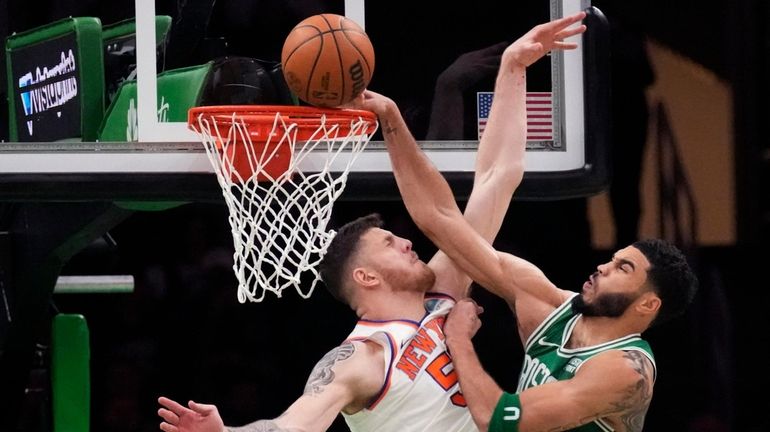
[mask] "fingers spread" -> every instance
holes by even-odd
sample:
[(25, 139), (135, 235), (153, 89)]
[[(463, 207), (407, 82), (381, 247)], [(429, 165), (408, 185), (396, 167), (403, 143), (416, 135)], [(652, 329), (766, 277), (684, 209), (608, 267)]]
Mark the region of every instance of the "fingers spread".
[(555, 34), (554, 38), (560, 40), (582, 33), (586, 30), (586, 25), (581, 25), (579, 26), (570, 28), (562, 30)]
[(582, 11), (568, 16), (549, 22), (551, 23), (544, 24), (552, 29), (563, 28), (580, 21), (586, 17), (586, 11)]
[(554, 48), (556, 48), (564, 50), (576, 49), (577, 48), (577, 44), (576, 43), (556, 42), (554, 44)]
[(177, 427), (164, 422), (160, 424), (160, 429), (165, 432), (178, 432), (179, 430)]
[(160, 408), (158, 411), (158, 415), (163, 418), (166, 422), (173, 424), (177, 424), (179, 421), (179, 416), (171, 411), (168, 410), (164, 408)]
[(172, 400), (165, 397), (159, 397), (158, 402), (163, 406), (177, 415), (180, 415), (188, 409), (176, 402)]
[(202, 404), (197, 403), (192, 400), (188, 402), (188, 405), (192, 410), (197, 412), (201, 414), (208, 414), (215, 410), (216, 409), (214, 405)]

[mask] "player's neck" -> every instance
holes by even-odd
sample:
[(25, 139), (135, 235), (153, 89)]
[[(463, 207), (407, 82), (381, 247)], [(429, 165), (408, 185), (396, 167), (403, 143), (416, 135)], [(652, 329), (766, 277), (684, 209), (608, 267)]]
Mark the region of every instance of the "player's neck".
[(568, 348), (572, 349), (593, 346), (624, 337), (631, 334), (640, 333), (640, 331), (629, 325), (623, 319), (602, 317), (590, 317), (582, 316), (576, 324), (571, 334), (567, 344)]
[(356, 311), (359, 317), (363, 319), (374, 320), (409, 320), (419, 322), (425, 316), (424, 297), (424, 293), (420, 292), (399, 291), (397, 292), (391, 292), (386, 295), (371, 297), (361, 304)]

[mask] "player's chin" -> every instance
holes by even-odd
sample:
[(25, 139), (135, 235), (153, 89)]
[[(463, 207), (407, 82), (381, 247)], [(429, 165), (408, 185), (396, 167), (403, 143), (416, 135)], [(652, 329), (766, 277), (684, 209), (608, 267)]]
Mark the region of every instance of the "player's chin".
[(423, 263), (423, 267), (421, 273), (419, 286), (426, 292), (430, 290), (435, 284), (436, 278), (435, 274), (432, 269)]

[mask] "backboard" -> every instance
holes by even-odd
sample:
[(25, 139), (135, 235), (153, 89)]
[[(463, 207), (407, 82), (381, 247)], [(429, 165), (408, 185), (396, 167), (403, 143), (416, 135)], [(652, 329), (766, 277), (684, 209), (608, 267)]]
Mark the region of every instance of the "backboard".
[[(429, 157), (451, 182), (458, 197), (469, 194), (478, 140), (485, 124), (486, 109), (493, 97), (494, 73), (465, 84), (453, 100), (436, 83), (462, 54), (500, 43), (510, 43), (535, 24), (591, 7), (588, 0), (553, 0), (524, 6), (514, 15), (499, 13), (494, 2), (483, 0), (471, 6), (442, 4), (440, 11), (427, 2), (395, 1), (333, 0), (307, 3), (304, 7), (290, 7), (280, 2), (259, 2), (259, 9), (234, 12), (225, 4), (211, 2), (209, 10), (181, 11), (172, 20), (166, 55), (165, 72), (192, 67), (222, 56), (246, 56), (273, 62), (279, 59), (282, 40), (294, 24), (307, 16), (322, 12), (342, 13), (360, 23), (370, 36), (376, 51), (376, 66), (370, 88), (393, 98), (399, 105), (412, 131)], [(136, 0), (135, 18), (137, 50), (135, 96), (123, 107), (105, 106), (105, 113), (126, 118), (126, 139), (8, 142), (0, 144), (0, 197), (20, 199), (120, 199), (155, 200), (218, 199), (219, 191), (198, 136), (166, 114), (178, 108), (159, 89), (159, 65), (156, 55), (156, 16), (174, 13), (153, 0)], [(602, 190), (608, 182), (608, 106), (607, 27), (600, 10), (590, 9), (587, 34), (577, 39), (579, 49), (563, 53), (557, 51), (531, 67), (528, 76), (528, 146), (525, 179), (516, 196), (520, 199), (556, 199), (589, 195)], [(353, 167), (344, 199), (397, 198), (398, 194), (381, 137), (376, 136)], [(456, 117), (446, 117), (442, 112), (457, 100), (463, 105)]]

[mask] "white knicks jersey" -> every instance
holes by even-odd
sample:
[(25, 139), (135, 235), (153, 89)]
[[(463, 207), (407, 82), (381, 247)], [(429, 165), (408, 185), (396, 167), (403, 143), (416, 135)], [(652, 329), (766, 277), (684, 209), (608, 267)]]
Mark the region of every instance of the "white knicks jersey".
[(443, 325), (447, 314), (455, 302), (451, 297), (439, 294), (428, 294), (425, 301), (426, 315), (420, 323), (407, 320), (379, 321), (360, 320), (347, 340), (352, 341), (371, 340), (383, 346), (385, 381), (381, 390), (368, 407), (352, 415), (342, 413), (352, 432), (420, 432), (427, 431), (450, 432), (478, 432), (459, 387), (458, 378), (446, 349)]

